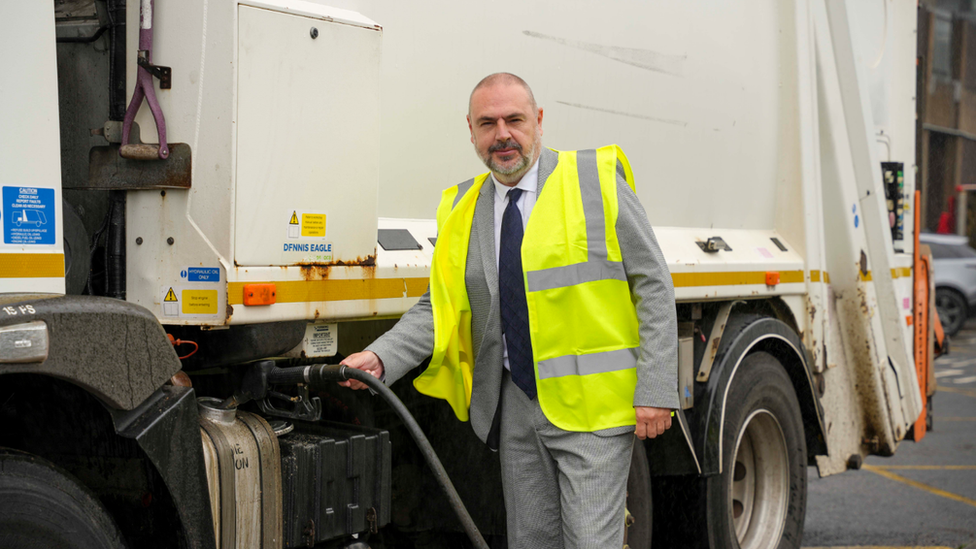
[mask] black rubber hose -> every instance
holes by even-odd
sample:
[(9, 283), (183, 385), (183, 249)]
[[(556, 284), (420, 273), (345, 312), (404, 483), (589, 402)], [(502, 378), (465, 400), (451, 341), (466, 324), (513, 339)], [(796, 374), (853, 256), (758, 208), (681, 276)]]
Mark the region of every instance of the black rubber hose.
[(110, 191), (111, 203), (109, 217), (108, 236), (106, 244), (106, 265), (107, 295), (113, 298), (126, 300), (126, 260), (125, 223), (126, 191)]
[(288, 368), (273, 368), (268, 375), (268, 384), (291, 384), (302, 381), (312, 387), (338, 381), (353, 380), (362, 382), (386, 400), (405, 424), (409, 432), (418, 445), (466, 532), (475, 549), (489, 549), (487, 545), (469, 514), (443, 466), (427, 438), (416, 421), (402, 402), (386, 385), (367, 372), (342, 365), (319, 365)]

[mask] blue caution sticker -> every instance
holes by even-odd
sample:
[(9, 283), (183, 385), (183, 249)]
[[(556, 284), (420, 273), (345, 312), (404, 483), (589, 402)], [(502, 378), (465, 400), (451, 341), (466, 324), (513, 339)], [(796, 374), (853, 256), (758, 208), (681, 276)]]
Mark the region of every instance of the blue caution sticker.
[(2, 192), (3, 240), (4, 244), (27, 245), (54, 245), (56, 240), (55, 190), (50, 188), (24, 187), (10, 187), (4, 186)]
[(187, 267), (181, 271), (181, 278), (189, 282), (220, 282), (220, 268), (192, 267)]

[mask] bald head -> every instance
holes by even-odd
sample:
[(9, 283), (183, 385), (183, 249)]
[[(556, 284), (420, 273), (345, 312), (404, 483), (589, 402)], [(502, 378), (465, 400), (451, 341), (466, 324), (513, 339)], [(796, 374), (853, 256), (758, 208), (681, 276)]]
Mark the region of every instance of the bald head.
[(477, 91), (497, 85), (517, 85), (523, 88), (527, 95), (532, 108), (534, 110), (538, 109), (534, 96), (530, 87), (523, 79), (516, 75), (505, 72), (501, 72), (491, 74), (482, 79), (473, 89), (469, 98), (469, 116), (471, 111), (471, 100)]
[(537, 107), (532, 92), (522, 79), (510, 73), (497, 73), (484, 78), (474, 89), (469, 100), (469, 113), (467, 119), (472, 141), (479, 156), (493, 173), (497, 182), (513, 187), (538, 159), (541, 149), (543, 110)]

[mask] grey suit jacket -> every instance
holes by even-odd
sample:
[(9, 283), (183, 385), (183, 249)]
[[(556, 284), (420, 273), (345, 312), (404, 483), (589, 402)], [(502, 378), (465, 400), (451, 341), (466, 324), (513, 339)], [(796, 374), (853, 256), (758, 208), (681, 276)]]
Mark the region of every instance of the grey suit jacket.
[[(639, 320), (640, 350), (637, 366), (638, 380), (634, 400), (634, 406), (678, 408), (677, 379), (677, 330), (674, 294), (671, 277), (646, 215), (636, 196), (624, 179), (617, 177), (619, 211), (616, 228), (632, 298)], [(465, 279), (471, 312), (475, 362), (470, 417), (472, 427), (481, 441), (487, 441), (499, 402), (503, 365), (502, 335), (499, 312), (498, 283), (494, 238), (494, 186), (489, 181), (483, 185), (476, 204), (466, 264)], [(383, 360), (386, 384), (391, 384), (432, 355), (434, 339), (432, 308), (428, 290), (394, 327), (367, 347)], [(541, 201), (545, 183), (558, 164), (558, 153), (544, 147), (539, 160), (538, 196)], [(606, 434), (617, 434), (633, 428), (626, 427), (607, 430)]]

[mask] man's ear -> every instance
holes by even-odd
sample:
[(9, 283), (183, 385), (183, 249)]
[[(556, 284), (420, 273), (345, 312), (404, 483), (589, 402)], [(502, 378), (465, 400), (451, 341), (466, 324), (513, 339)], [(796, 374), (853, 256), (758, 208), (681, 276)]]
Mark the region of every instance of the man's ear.
[(542, 126), (543, 116), (543, 109), (540, 107), (538, 110), (538, 116), (537, 123), (539, 128), (539, 132), (541, 136), (543, 132)]
[(470, 135), (470, 139), (473, 145), (474, 141), (473, 130), (470, 119), (470, 115), (466, 115), (466, 119), (469, 129)]

